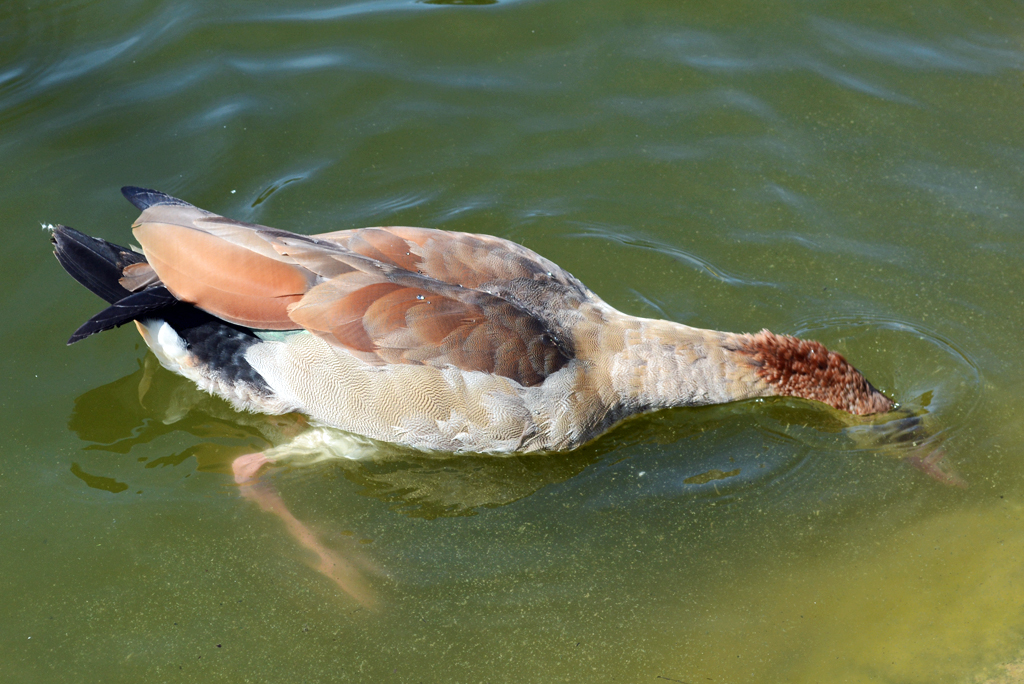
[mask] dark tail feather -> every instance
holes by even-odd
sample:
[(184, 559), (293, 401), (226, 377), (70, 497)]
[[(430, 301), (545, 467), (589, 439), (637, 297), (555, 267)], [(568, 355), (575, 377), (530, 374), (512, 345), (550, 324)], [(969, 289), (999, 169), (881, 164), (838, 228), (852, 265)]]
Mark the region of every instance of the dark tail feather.
[(159, 310), (165, 309), (179, 301), (162, 285), (131, 294), (95, 315), (75, 332), (68, 341), (69, 345), (81, 340), (93, 334), (109, 330), (135, 320), (147, 318), (147, 314), (151, 314)]
[(82, 285), (112, 305), (93, 317), (76, 331), (69, 340), (69, 345), (90, 335), (119, 326), (131, 321), (147, 317), (146, 314), (167, 308), (178, 301), (166, 288), (159, 286), (133, 293), (122, 286), (119, 281), (126, 266), (146, 261), (144, 256), (128, 249), (101, 239), (91, 237), (71, 228), (62, 225), (54, 228), (51, 240), (55, 248), (54, 253), (63, 268)]
[(124, 186), (121, 191), (125, 198), (141, 211), (155, 205), (167, 204), (181, 206), (193, 206), (189, 203), (158, 191), (131, 186)]
[(118, 283), (124, 268), (131, 264), (147, 261), (144, 256), (124, 247), (96, 238), (91, 237), (69, 227), (58, 225), (52, 232), (51, 241), (55, 248), (54, 253), (60, 263), (69, 274), (95, 294), (110, 303), (115, 303), (133, 294)]

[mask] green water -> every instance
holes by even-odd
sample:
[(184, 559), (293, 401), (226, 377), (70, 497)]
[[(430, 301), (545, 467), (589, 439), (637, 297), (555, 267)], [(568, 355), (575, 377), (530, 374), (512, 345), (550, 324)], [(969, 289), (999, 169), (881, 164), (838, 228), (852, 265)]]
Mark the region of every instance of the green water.
[[(0, 680), (7, 682), (945, 682), (1018, 681), (1024, 649), (1024, 462), (1021, 385), (1024, 186), (1024, 9), (1017, 3), (636, 2), (531, 0), (487, 2), (88, 2), (0, 5), (0, 214), (6, 247), (0, 272)], [(117, 192), (125, 183), (153, 187), (234, 218), (310, 233), (390, 223), (496, 234), (525, 244), (566, 267), (608, 302), (627, 312), (717, 329), (805, 334), (839, 350), (899, 402), (933, 418), (965, 489), (940, 484), (816, 406), (782, 400), (663, 412), (629, 422), (575, 453), (532, 457), (435, 459), (384, 448), (365, 461), (280, 465), (263, 482), (344, 563), (345, 580), (333, 583), (281, 522), (233, 485), (231, 459), (281, 442), (302, 427), (295, 419), (239, 415), (158, 367), (130, 326), (66, 348), (66, 339), (101, 303), (60, 271), (39, 223), (62, 223), (122, 243), (137, 212)]]

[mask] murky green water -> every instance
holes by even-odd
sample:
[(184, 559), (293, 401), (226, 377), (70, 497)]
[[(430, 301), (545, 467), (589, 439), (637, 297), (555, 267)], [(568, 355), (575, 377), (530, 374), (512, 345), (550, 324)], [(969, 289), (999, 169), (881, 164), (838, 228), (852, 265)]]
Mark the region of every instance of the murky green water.
[[(1024, 463), (1021, 391), (1024, 182), (1024, 10), (1018, 3), (623, 2), (534, 0), (486, 2), (79, 2), (0, 5), (0, 214), (7, 246), (0, 271), (0, 432), (0, 680), (15, 682), (335, 682), (963, 682), (1012, 680), (1024, 651)], [(552, 456), (432, 459), (392, 449), (363, 462), (279, 465), (263, 483), (333, 554), (332, 582), (281, 521), (233, 485), (231, 459), (279, 442), (302, 427), (294, 421), (236, 414), (159, 368), (129, 327), (65, 348), (65, 338), (101, 304), (61, 271), (38, 224), (57, 221), (123, 243), (136, 213), (117, 192), (124, 183), (157, 188), (235, 218), (311, 233), (385, 223), (492, 233), (521, 242), (560, 263), (621, 310), (718, 329), (806, 334), (844, 352), (879, 385), (941, 426), (948, 461), (970, 487), (943, 486), (817, 407), (787, 400), (665, 412), (629, 422), (578, 452)]]

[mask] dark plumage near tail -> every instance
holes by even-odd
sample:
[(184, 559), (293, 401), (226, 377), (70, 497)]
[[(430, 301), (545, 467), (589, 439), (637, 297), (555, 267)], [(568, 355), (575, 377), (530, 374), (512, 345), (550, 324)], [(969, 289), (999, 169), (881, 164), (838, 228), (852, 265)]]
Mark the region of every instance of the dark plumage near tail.
[(80, 283), (109, 303), (116, 303), (132, 293), (120, 285), (119, 281), (126, 266), (146, 261), (144, 256), (129, 249), (100, 239), (91, 237), (67, 226), (59, 225), (52, 231), (51, 242), (54, 246), (54, 254), (66, 271)]
[(68, 341), (69, 345), (93, 334), (114, 328), (175, 304), (178, 300), (163, 286), (152, 287), (133, 293), (122, 286), (120, 282), (125, 266), (146, 261), (144, 256), (124, 247), (96, 238), (91, 237), (69, 227), (60, 225), (53, 229), (51, 239), (56, 257), (65, 270), (80, 283), (112, 305), (81, 326)]
[(121, 188), (122, 195), (137, 208), (142, 211), (152, 206), (165, 204), (181, 206), (194, 206), (189, 203), (156, 190), (147, 189), (133, 186), (126, 186)]
[[(173, 296), (159, 281), (154, 279), (149, 286), (136, 292), (129, 291), (120, 282), (126, 267), (147, 261), (144, 255), (101, 239), (93, 238), (66, 226), (58, 226), (51, 231), (55, 255), (65, 270), (84, 286), (111, 304), (79, 328), (69, 340), (68, 345), (89, 336), (133, 321), (163, 320), (184, 341), (195, 363), (218, 372), (224, 382), (243, 383), (249, 390), (269, 394), (270, 390), (264, 380), (245, 358), (245, 351), (260, 340), (253, 332), (240, 326), (225, 322)], [(134, 188), (126, 188), (122, 191), (131, 202), (141, 209), (158, 204), (185, 204), (162, 193)]]

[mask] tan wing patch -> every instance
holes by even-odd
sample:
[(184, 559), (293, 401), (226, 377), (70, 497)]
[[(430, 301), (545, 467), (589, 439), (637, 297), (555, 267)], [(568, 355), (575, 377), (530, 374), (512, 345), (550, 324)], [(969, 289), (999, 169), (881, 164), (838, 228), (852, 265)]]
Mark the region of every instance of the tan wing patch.
[[(372, 363), (420, 364), (494, 373), (532, 387), (565, 365), (571, 356), (546, 326), (538, 310), (501, 296), (503, 284), (525, 280), (552, 279), (564, 285), (551, 291), (549, 300), (572, 290), (574, 279), (559, 268), (518, 245), (496, 238), (415, 228), (369, 228), (309, 237), (227, 219), (190, 206), (157, 205), (145, 210), (135, 225), (135, 234), (144, 248), (151, 268), (174, 295), (228, 321), (259, 329), (283, 330), (304, 328)], [(134, 283), (150, 276), (142, 269), (124, 276)], [(485, 292), (473, 289), (486, 283)]]
[(172, 224), (144, 223), (135, 228), (134, 234), (143, 246), (148, 261), (166, 287), (179, 299), (195, 304), (206, 311), (227, 321), (256, 328), (277, 330), (294, 329), (295, 325), (288, 316), (287, 307), (301, 298), (315, 279), (310, 272), (294, 264), (272, 258), (246, 247), (200, 230)]
[(523, 279), (555, 284), (566, 287), (571, 293), (585, 299), (590, 293), (578, 280), (549, 260), (518, 244), (492, 236), (399, 226), (333, 232), (311, 237), (337, 244), (355, 253), (447, 283), (472, 288), (492, 283), (500, 288), (501, 284)]
[(289, 310), (294, 321), (334, 344), (362, 352), (372, 352), (380, 363), (412, 363), (440, 367), (451, 365), (462, 369), (494, 373), (528, 386), (537, 385), (568, 362), (568, 355), (561, 350), (539, 321), (500, 298), (469, 290), (457, 299), (452, 291), (444, 294), (431, 287), (429, 279), (421, 278), (422, 286), (387, 281), (352, 289), (351, 280), (343, 277), (320, 284)]

